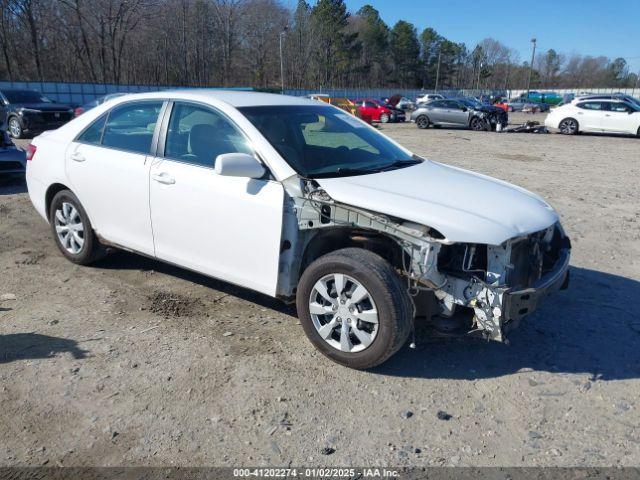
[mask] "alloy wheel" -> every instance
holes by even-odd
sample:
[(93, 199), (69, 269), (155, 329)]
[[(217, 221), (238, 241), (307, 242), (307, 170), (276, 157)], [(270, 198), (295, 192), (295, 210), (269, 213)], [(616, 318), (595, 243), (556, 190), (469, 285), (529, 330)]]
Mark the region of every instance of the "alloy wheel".
[(72, 204), (68, 202), (63, 202), (55, 212), (55, 228), (58, 239), (63, 248), (70, 253), (76, 255), (81, 252), (84, 245), (84, 226), (77, 208)]
[(345, 274), (335, 273), (322, 277), (315, 283), (309, 298), (309, 311), (313, 324), (321, 338), (332, 347), (343, 352), (354, 353), (364, 350), (371, 345), (377, 336), (379, 323), (377, 307), (370, 293), (359, 281)]
[(9, 130), (11, 134), (12, 137), (17, 139), (21, 136), (22, 130), (22, 129), (17, 119), (13, 118), (12, 118), (9, 123)]
[(577, 123), (572, 119), (565, 119), (560, 123), (559, 128), (560, 132), (568, 135), (576, 133), (578, 128)]
[(429, 120), (424, 116), (420, 116), (416, 121), (418, 127), (422, 129), (423, 129), (427, 128), (429, 124)]

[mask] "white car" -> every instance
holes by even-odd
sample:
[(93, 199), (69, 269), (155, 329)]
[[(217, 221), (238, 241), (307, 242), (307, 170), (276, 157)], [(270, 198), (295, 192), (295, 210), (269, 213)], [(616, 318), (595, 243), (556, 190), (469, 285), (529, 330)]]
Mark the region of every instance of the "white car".
[(416, 104), (420, 104), (429, 102), (433, 100), (441, 100), (446, 98), (443, 95), (439, 94), (424, 94), (416, 99)]
[(321, 352), (341, 364), (364, 369), (383, 362), (407, 342), (416, 315), (437, 320), (443, 316), (458, 320), (461, 332), (477, 332), (500, 341), (505, 330), (534, 309), (545, 294), (567, 285), (570, 244), (559, 223), (557, 213), (537, 195), (499, 180), (419, 158), (362, 121), (333, 106), (307, 99), (268, 94), (198, 90), (128, 95), (99, 106), (54, 131), (37, 136), (29, 148), (27, 172), (28, 192), (35, 208), (50, 224), (53, 236), (62, 254), (74, 263), (87, 264), (105, 255), (107, 246), (137, 252), (297, 304), (298, 315), (309, 339)]
[(609, 133), (640, 135), (640, 106), (624, 100), (612, 99), (586, 99), (576, 99), (571, 103), (557, 107), (550, 112), (545, 120), (545, 126), (551, 131), (557, 131), (563, 134), (576, 134), (580, 132)]

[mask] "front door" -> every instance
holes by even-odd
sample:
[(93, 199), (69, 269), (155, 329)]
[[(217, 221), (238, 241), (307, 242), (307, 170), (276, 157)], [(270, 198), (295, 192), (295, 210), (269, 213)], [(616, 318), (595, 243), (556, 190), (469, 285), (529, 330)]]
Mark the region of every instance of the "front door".
[(159, 156), (153, 160), (150, 173), (150, 205), (156, 257), (199, 272), (271, 295), (276, 291), (283, 210), (284, 192), (281, 183), (268, 179), (252, 179), (217, 175), (213, 169), (217, 155), (235, 152), (254, 153), (244, 135), (225, 115), (209, 107), (185, 102), (175, 102), (171, 110), (164, 145), (159, 145)]
[(94, 228), (101, 237), (115, 244), (150, 255), (154, 254), (149, 207), (149, 171), (151, 147), (159, 115), (163, 105), (161, 101), (128, 102), (116, 107), (93, 122), (67, 149), (66, 168), (71, 187), (87, 212)]

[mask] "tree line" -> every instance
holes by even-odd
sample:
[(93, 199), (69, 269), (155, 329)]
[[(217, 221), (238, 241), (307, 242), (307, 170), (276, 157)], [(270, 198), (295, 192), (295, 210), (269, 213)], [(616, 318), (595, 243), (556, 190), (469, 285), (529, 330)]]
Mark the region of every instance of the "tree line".
[[(279, 0), (0, 0), (0, 79), (106, 83), (201, 86), (250, 86), (262, 88), (279, 88), (281, 81), (280, 48), (284, 65), (284, 84), (290, 88), (366, 88), (377, 87), (441, 89), (475, 88), (524, 89), (528, 84), (529, 62), (521, 59), (517, 51), (492, 38), (487, 38), (472, 47), (446, 38), (430, 27), (419, 32), (413, 24), (402, 19), (392, 26), (387, 25), (373, 6), (367, 4), (356, 12), (349, 12), (344, 0), (319, 0), (314, 4), (299, 0), (295, 8), (289, 9)], [(625, 59), (562, 53), (550, 48), (534, 58), (531, 88), (594, 87), (635, 87), (638, 75), (630, 70)]]

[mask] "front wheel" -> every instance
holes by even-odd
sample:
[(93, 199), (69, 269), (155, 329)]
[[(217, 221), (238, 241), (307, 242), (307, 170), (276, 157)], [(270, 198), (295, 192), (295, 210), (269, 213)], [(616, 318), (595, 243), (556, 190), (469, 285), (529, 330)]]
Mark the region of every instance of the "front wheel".
[(15, 139), (19, 139), (23, 138), (23, 129), (21, 125), (19, 120), (15, 117), (11, 117), (8, 123), (9, 131), (11, 137)]
[(575, 119), (571, 118), (566, 118), (560, 122), (559, 127), (559, 132), (565, 135), (573, 135), (578, 133), (579, 127), (578, 123)]
[(478, 117), (473, 117), (470, 123), (470, 126), (472, 130), (477, 131), (483, 131), (487, 130), (487, 123), (485, 120)]
[(99, 242), (94, 233), (89, 219), (84, 209), (75, 195), (70, 190), (64, 190), (57, 193), (52, 200), (49, 211), (50, 223), (57, 247), (67, 259), (76, 264), (87, 265), (101, 258), (106, 254), (106, 250)]
[(381, 364), (403, 346), (410, 332), (413, 311), (411, 300), (401, 279), (388, 262), (374, 253), (358, 248), (346, 248), (320, 257), (307, 268), (300, 279), (296, 299), (298, 315), (308, 338), (319, 351), (337, 363), (356, 369), (365, 369)]
[(425, 129), (429, 127), (430, 122), (427, 116), (425, 115), (420, 115), (416, 120), (416, 125), (421, 129)]
[(383, 123), (387, 123), (390, 121), (390, 117), (388, 114), (382, 113), (380, 117), (380, 122)]

